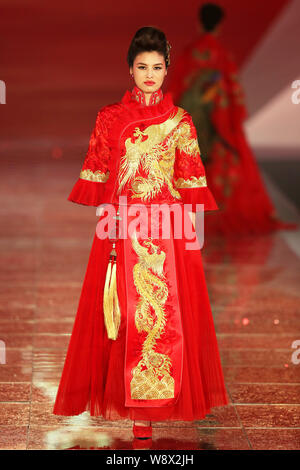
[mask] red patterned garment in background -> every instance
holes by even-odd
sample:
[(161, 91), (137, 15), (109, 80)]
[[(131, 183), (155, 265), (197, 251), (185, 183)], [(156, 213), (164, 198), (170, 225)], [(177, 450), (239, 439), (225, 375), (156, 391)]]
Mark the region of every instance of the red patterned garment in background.
[(221, 44), (215, 36), (209, 33), (205, 33), (185, 48), (172, 73), (169, 89), (173, 96), (174, 102), (188, 111), (191, 115), (196, 128), (200, 148), (205, 167), (208, 185), (211, 188), (220, 210), (216, 217), (209, 217), (206, 221), (206, 233), (238, 234), (263, 233), (282, 228), (294, 228), (293, 224), (285, 224), (278, 219), (271, 201), (267, 193), (252, 151), (247, 142), (243, 128), (243, 122), (247, 115), (244, 99), (244, 93), (238, 79), (237, 67), (232, 57)]
[[(112, 240), (95, 235), (83, 284), (76, 317), (57, 394), (53, 412), (60, 415), (77, 415), (89, 409), (91, 415), (111, 420), (128, 418), (136, 420), (201, 420), (214, 407), (228, 404), (212, 315), (203, 270), (200, 249), (186, 250), (186, 234), (179, 238), (174, 236), (174, 217), (170, 215), (171, 232), (167, 239), (160, 236), (144, 238), (137, 233), (115, 242), (117, 291), (120, 319), (116, 340), (109, 338), (103, 304), (108, 262), (112, 246)], [(70, 201), (97, 207), (104, 202), (119, 210), (121, 217), (132, 220), (131, 209), (135, 203), (148, 210), (147, 219), (154, 204), (178, 205), (189, 204), (194, 212), (197, 204), (203, 204), (207, 211), (218, 209), (207, 185), (195, 129), (190, 115), (185, 110), (174, 105), (170, 94), (163, 94), (161, 89), (152, 94), (150, 104), (146, 106), (144, 94), (136, 86), (131, 92), (127, 91), (120, 102), (103, 107), (98, 114), (86, 157), (78, 179), (69, 197)], [(126, 204), (120, 204), (120, 196), (125, 196)], [(99, 219), (99, 223), (105, 219), (104, 213)], [(163, 227), (160, 219), (159, 230)]]

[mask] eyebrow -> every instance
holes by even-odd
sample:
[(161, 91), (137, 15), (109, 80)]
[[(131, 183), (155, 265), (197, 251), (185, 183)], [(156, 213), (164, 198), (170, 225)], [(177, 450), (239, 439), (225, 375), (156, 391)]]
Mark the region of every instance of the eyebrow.
[[(149, 65), (141, 62), (140, 62), (136, 65)], [(153, 64), (154, 66), (159, 65), (164, 65), (161, 63), (156, 63), (158, 64)]]

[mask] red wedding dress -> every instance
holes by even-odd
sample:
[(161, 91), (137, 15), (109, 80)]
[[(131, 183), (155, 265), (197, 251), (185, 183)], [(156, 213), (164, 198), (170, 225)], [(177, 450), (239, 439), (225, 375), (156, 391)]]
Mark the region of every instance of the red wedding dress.
[[(214, 407), (228, 404), (214, 326), (202, 264), (200, 249), (186, 249), (186, 236), (174, 238), (175, 218), (170, 215), (171, 235), (164, 239), (160, 236), (143, 239), (139, 234), (114, 240), (116, 253), (116, 280), (110, 297), (106, 289), (109, 261), (113, 240), (97, 236), (99, 224), (107, 216), (103, 213), (98, 223), (83, 284), (76, 317), (55, 402), (53, 413), (60, 415), (76, 415), (88, 410), (92, 416), (101, 416), (109, 420), (123, 419), (159, 421), (164, 420), (201, 420)], [(190, 116), (184, 109), (174, 106), (171, 95), (162, 93), (161, 89), (151, 95), (150, 105), (146, 105), (143, 92), (136, 87), (131, 92), (127, 91), (120, 102), (103, 107), (98, 114), (86, 157), (80, 175), (69, 197), (69, 201), (94, 206), (107, 203), (110, 208), (117, 209), (123, 218), (133, 221), (131, 211), (135, 204), (147, 210), (155, 204), (177, 205), (190, 204), (189, 209), (195, 210), (197, 204), (204, 204), (205, 211), (217, 209), (213, 196), (207, 186), (194, 126)], [(120, 196), (126, 196), (126, 203), (120, 202)]]
[(213, 193), (220, 210), (217, 215), (206, 219), (206, 234), (247, 234), (268, 232), (279, 229), (295, 228), (295, 224), (286, 224), (278, 220), (272, 203), (267, 193), (252, 151), (248, 144), (243, 128), (243, 122), (247, 115), (244, 99), (244, 93), (238, 80), (237, 67), (231, 56), (214, 35), (206, 32), (185, 48), (176, 65), (171, 76), (169, 90), (172, 94), (174, 102), (188, 111), (191, 115), (196, 128), (199, 144), (207, 178), (208, 185)]

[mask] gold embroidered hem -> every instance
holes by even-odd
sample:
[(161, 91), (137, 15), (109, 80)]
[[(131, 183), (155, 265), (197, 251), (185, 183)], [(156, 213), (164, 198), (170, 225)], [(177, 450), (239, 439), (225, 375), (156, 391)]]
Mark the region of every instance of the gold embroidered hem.
[(99, 170), (98, 170), (94, 172), (92, 170), (86, 169), (87, 170), (82, 170), (80, 173), (80, 178), (91, 182), (98, 182), (105, 183), (108, 179), (109, 175), (109, 171), (108, 171), (105, 173), (104, 173)]
[(198, 178), (194, 176), (192, 176), (191, 179), (186, 180), (183, 178), (178, 178), (175, 182), (175, 187), (178, 188), (193, 188), (206, 187), (207, 185), (206, 177), (205, 176), (201, 176)]
[[(128, 273), (126, 280), (127, 314), (125, 369), (125, 406), (145, 407), (162, 406), (170, 406), (177, 401), (181, 387), (183, 348), (183, 336), (177, 286), (177, 282), (173, 236), (167, 239), (150, 237), (144, 238), (134, 230), (124, 242), (124, 260)], [(149, 212), (147, 221), (149, 227), (156, 221)], [(127, 214), (128, 226), (135, 219), (128, 210)], [(162, 228), (161, 219), (157, 227), (159, 233)]]
[(135, 323), (138, 333), (144, 332), (147, 334), (142, 347), (142, 358), (132, 372), (133, 377), (130, 383), (131, 395), (131, 399), (143, 399), (148, 400), (173, 398), (175, 385), (173, 377), (170, 374), (170, 369), (172, 365), (171, 360), (168, 355), (155, 351), (157, 341), (165, 332), (165, 328), (167, 321), (165, 308), (165, 304), (169, 294), (168, 287), (165, 278), (164, 265), (166, 254), (163, 250), (159, 252), (159, 247), (157, 243), (153, 243), (151, 239), (144, 241), (142, 246), (137, 238), (135, 233), (132, 239), (132, 244), (135, 251), (139, 258), (133, 269), (133, 278), (135, 286), (139, 295), (135, 313)]

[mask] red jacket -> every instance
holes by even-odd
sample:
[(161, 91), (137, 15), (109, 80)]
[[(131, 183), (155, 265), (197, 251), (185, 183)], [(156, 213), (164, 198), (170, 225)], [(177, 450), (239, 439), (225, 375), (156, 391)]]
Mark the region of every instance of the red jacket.
[(141, 91), (136, 86), (132, 92), (127, 91), (120, 102), (105, 106), (98, 112), (96, 123), (90, 138), (89, 147), (78, 179), (68, 199), (74, 202), (94, 206), (98, 206), (103, 203), (119, 204), (119, 196), (127, 196), (127, 204), (141, 203), (145, 204), (180, 203), (191, 204), (192, 211), (196, 211), (196, 204), (204, 204), (204, 210), (214, 210), (218, 208), (207, 185), (204, 167), (202, 162), (195, 128), (189, 113), (174, 104), (170, 93), (163, 94), (161, 90), (157, 91), (154, 104), (146, 105), (143, 101)]

